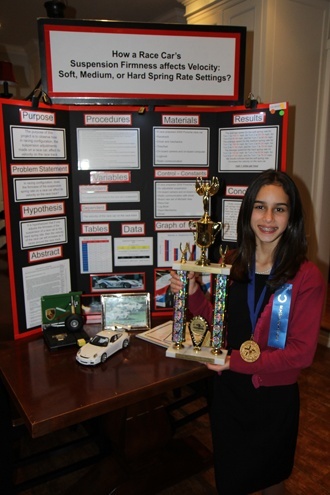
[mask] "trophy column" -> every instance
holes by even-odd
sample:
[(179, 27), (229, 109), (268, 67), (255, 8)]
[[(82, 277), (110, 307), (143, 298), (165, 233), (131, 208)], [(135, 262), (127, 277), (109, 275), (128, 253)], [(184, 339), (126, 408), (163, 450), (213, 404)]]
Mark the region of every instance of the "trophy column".
[(175, 344), (174, 344), (176, 349), (180, 349), (183, 348), (183, 342), (185, 342), (186, 313), (187, 300), (188, 290), (188, 284), (187, 271), (183, 270), (179, 270), (177, 273), (183, 285), (183, 287), (179, 292), (175, 294), (174, 301), (173, 321), (172, 340)]
[(219, 355), (223, 352), (221, 349), (224, 343), (225, 317), (226, 305), (227, 291), (228, 273), (217, 273), (216, 276), (215, 286), (214, 309), (213, 321), (212, 340), (212, 351), (215, 355)]

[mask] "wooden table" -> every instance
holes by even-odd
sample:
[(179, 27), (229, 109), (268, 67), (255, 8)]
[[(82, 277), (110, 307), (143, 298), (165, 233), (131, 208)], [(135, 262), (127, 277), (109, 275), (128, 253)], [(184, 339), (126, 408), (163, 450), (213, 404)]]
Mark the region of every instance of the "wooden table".
[[(96, 366), (83, 366), (76, 362), (77, 347), (62, 348), (55, 351), (49, 351), (41, 336), (11, 341), (2, 342), (0, 348), (0, 368), (2, 380), (32, 436), (37, 437), (87, 420), (159, 395), (165, 392), (206, 377), (211, 374), (204, 365), (166, 357), (164, 348), (147, 342), (139, 338), (133, 333), (128, 347), (112, 356), (104, 363)], [(96, 333), (100, 327), (96, 325), (87, 327), (90, 334)]]
[[(90, 493), (91, 486), (100, 495), (106, 495), (115, 488), (117, 493), (147, 494), (154, 493), (156, 485), (162, 488), (177, 480), (198, 472), (212, 462), (212, 454), (195, 439), (189, 438), (188, 443), (174, 439), (167, 412), (162, 403), (163, 394), (208, 377), (212, 374), (203, 364), (165, 357), (165, 348), (144, 341), (132, 333), (129, 346), (113, 355), (104, 363), (93, 367), (80, 365), (75, 359), (77, 348), (71, 347), (50, 351), (41, 336), (29, 337), (15, 341), (9, 340), (0, 343), (0, 375), (5, 387), (32, 437), (36, 438), (95, 418), (104, 436), (110, 442), (116, 455), (112, 454), (92, 467), (86, 478), (76, 485), (81, 495)], [(92, 335), (100, 329), (100, 325), (86, 326), (86, 331)], [(150, 461), (154, 467), (150, 472)], [(162, 321), (155, 320), (154, 326)]]
[[(49, 351), (41, 336), (12, 341), (1, 342), (0, 352), (0, 370), (3, 382), (23, 419), (32, 437), (37, 437), (140, 402), (160, 395), (165, 392), (196, 381), (211, 374), (206, 367), (200, 364), (166, 357), (164, 348), (147, 342), (138, 338), (133, 333), (128, 347), (112, 356), (104, 363), (93, 367), (80, 365), (75, 358), (77, 347), (62, 348), (55, 351)], [(88, 333), (96, 333), (100, 326), (88, 327)]]

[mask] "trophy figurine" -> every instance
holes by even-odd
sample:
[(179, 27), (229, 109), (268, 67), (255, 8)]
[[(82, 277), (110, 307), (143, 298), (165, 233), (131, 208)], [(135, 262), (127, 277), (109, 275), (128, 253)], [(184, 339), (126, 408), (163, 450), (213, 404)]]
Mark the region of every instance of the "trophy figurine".
[(194, 240), (196, 244), (201, 250), (201, 255), (199, 260), (195, 263), (201, 266), (210, 265), (210, 262), (206, 255), (206, 251), (214, 242), (216, 236), (220, 231), (222, 226), (221, 222), (217, 223), (212, 221), (209, 214), (209, 209), (210, 197), (216, 194), (219, 189), (219, 180), (214, 176), (211, 181), (204, 181), (200, 178), (196, 179), (195, 189), (198, 194), (203, 197), (203, 201), (204, 213), (200, 220), (196, 221), (191, 220), (189, 223), (189, 227), (195, 229), (194, 236)]
[[(196, 179), (196, 192), (203, 197), (204, 214), (199, 221), (190, 221), (189, 225), (195, 228), (194, 241), (201, 250), (201, 257), (197, 262), (187, 261), (186, 256), (190, 250), (187, 244), (183, 250), (180, 244), (182, 256), (180, 262), (174, 262), (172, 268), (176, 270), (182, 283), (182, 289), (175, 294), (172, 334), (173, 345), (167, 349), (166, 356), (176, 358), (208, 362), (215, 364), (224, 364), (228, 352), (222, 348), (224, 337), (226, 306), (227, 284), (230, 268), (226, 265), (225, 260), (227, 249), (220, 248), (221, 264), (213, 264), (208, 260), (206, 251), (214, 242), (216, 236), (221, 230), (221, 223), (215, 223), (210, 219), (209, 212), (210, 197), (217, 193), (219, 189), (219, 181), (214, 176), (211, 181), (203, 181), (199, 178)], [(215, 278), (213, 321), (208, 323), (201, 315), (194, 316), (190, 322), (186, 323), (186, 310), (188, 295), (188, 271), (212, 274)], [(192, 345), (186, 345), (186, 327), (188, 327)]]

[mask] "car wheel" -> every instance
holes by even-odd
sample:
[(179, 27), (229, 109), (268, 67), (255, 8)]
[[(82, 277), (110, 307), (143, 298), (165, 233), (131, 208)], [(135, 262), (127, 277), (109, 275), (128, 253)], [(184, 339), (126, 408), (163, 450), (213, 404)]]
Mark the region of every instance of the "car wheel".
[(83, 318), (81, 315), (75, 314), (71, 314), (66, 318), (65, 323), (66, 328), (71, 331), (78, 331), (82, 329), (84, 322)]
[(104, 352), (101, 356), (101, 362), (104, 363), (107, 359), (107, 354), (105, 353)]
[(128, 283), (123, 283), (123, 287), (125, 288), (129, 288), (132, 286)]
[(123, 348), (126, 348), (127, 347), (129, 343), (128, 339), (125, 339), (123, 342)]
[(98, 284), (99, 288), (103, 288), (102, 289), (106, 288), (106, 284), (105, 283), (102, 283)]

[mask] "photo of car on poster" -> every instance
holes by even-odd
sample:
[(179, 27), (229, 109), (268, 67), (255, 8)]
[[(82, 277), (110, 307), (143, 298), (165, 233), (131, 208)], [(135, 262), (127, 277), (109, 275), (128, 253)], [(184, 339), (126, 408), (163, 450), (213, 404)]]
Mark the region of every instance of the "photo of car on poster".
[(95, 275), (91, 275), (91, 291), (112, 292), (110, 291), (118, 292), (118, 290), (123, 291), (143, 291), (145, 287), (144, 273), (137, 273), (117, 274), (113, 273), (111, 274)]

